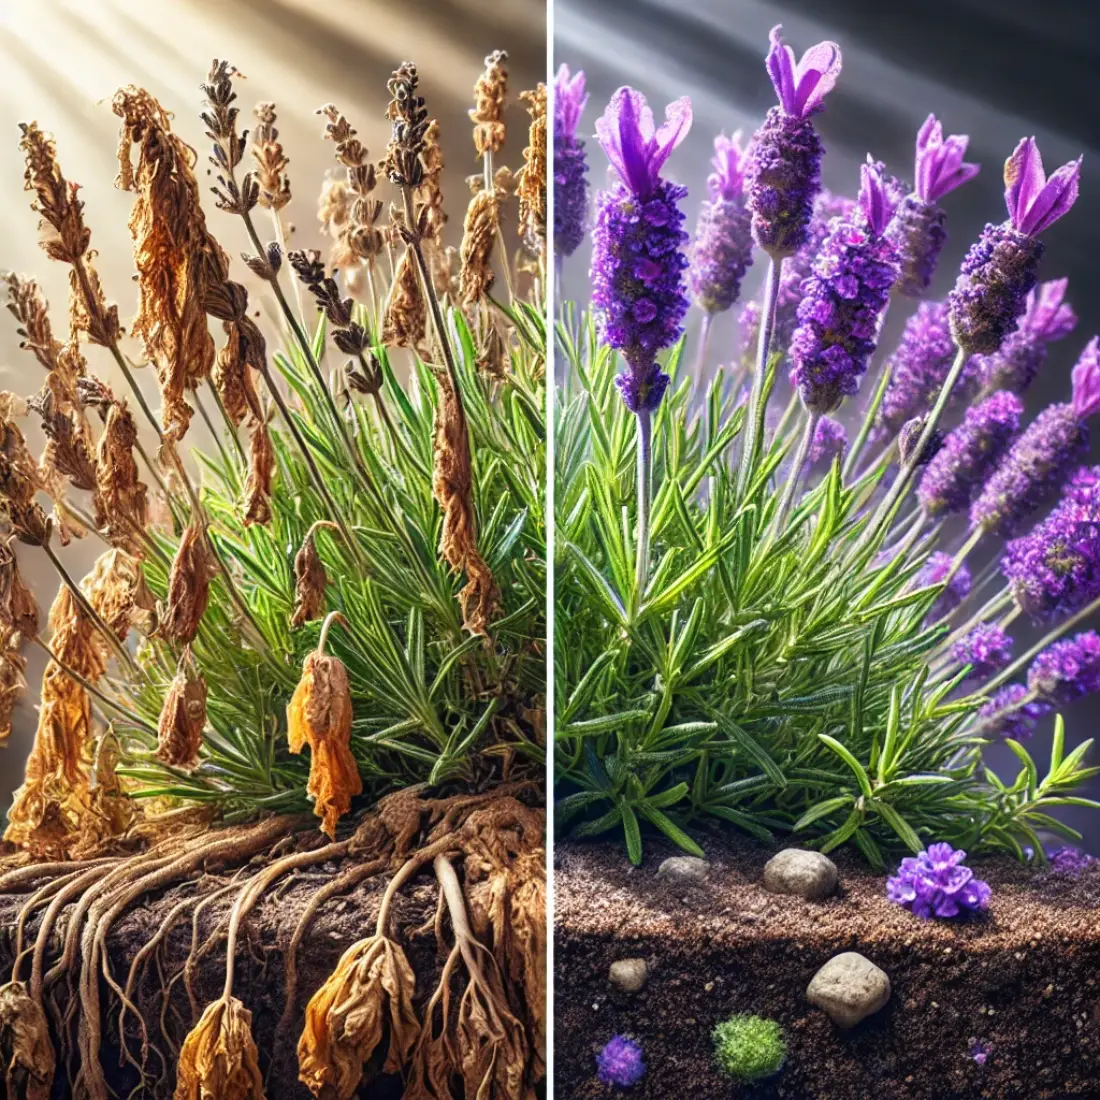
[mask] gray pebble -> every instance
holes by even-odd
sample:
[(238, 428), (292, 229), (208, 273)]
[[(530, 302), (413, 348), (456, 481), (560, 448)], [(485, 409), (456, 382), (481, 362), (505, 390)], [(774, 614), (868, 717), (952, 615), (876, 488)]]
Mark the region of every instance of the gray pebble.
[(811, 901), (823, 900), (834, 892), (838, 883), (838, 869), (827, 856), (815, 851), (790, 848), (781, 851), (769, 860), (764, 869), (763, 886), (772, 893), (798, 896)]
[(647, 965), (645, 960), (641, 958), (631, 958), (614, 961), (611, 965), (609, 971), (609, 981), (619, 991), (626, 994), (637, 994), (645, 986), (647, 978)]
[(665, 859), (661, 864), (657, 873), (658, 877), (679, 886), (692, 886), (699, 885), (707, 879), (710, 869), (709, 862), (698, 857), (690, 856), (676, 856)]
[(814, 976), (807, 989), (807, 999), (813, 1004), (823, 1009), (840, 1028), (851, 1028), (886, 1005), (891, 995), (890, 981), (886, 973), (857, 952), (844, 952), (829, 960)]

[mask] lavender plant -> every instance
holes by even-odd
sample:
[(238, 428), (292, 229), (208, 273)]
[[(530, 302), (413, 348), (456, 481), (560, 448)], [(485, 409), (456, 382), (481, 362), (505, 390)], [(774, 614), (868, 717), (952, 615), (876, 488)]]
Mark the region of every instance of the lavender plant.
[[(1100, 552), (1095, 525), (1083, 524), (1055, 545), (1045, 529), (1003, 556), (1011, 582), (996, 590), (995, 570), (972, 575), (966, 559), (978, 540), (944, 521), (994, 493), (1000, 478), (1028, 500), (1053, 480), (1029, 456), (1051, 429), (1029, 427), (1017, 394), (982, 388), (1001, 373), (981, 370), (1026, 314), (1048, 335), (1069, 323), (1054, 292), (1033, 295), (1042, 247), (1037, 235), (1074, 205), (1078, 166), (1070, 163), (1046, 179), (1033, 141), (1023, 141), (1006, 163), (1007, 223), (989, 227), (970, 252), (949, 302), (920, 304), (873, 386), (864, 387), (887, 301), (922, 291), (945, 231), (939, 200), (978, 170), (963, 160), (966, 136), (948, 137), (931, 118), (918, 137), (918, 187), (907, 200), (871, 158), (862, 170), (857, 199), (823, 220), (816, 186), (823, 149), (808, 119), (839, 77), (839, 50), (831, 43), (813, 47), (798, 65), (775, 29), (766, 63), (780, 100), (752, 142), (746, 183), (754, 236), (768, 263), (763, 300), (741, 312), (759, 343), (749, 395), (740, 369), (718, 369), (705, 385), (682, 365), (679, 208), (684, 188), (662, 181), (659, 202), (626, 206), (621, 184), (596, 198), (597, 209), (635, 214), (613, 239), (596, 230), (591, 313), (564, 302), (557, 337), (564, 368), (556, 419), (556, 615), (568, 641), (555, 647), (557, 821), (576, 836), (621, 833), (632, 862), (642, 859), (645, 831), (660, 832), (686, 851), (700, 855), (701, 828), (726, 823), (765, 840), (780, 834), (825, 851), (850, 843), (881, 869), (897, 850), (1040, 852), (1039, 829), (1075, 835), (1055, 818), (1058, 806), (1090, 803), (1074, 792), (1099, 769), (1085, 765), (1090, 741), (1067, 753), (1060, 718), (1045, 776), (1022, 745), (1042, 715), (1097, 687), (1091, 636), (1058, 640), (1097, 608), (1092, 573)], [(1072, 423), (1076, 441), (1093, 406), (1092, 345), (1075, 374), (1075, 403), (1038, 417)], [(1011, 634), (1019, 599), (1052, 626), (1043, 642), (1015, 658)], [(983, 745), (1007, 738), (1022, 766), (1005, 782), (982, 761)], [(1055, 526), (1066, 530), (1091, 503), (1092, 475), (1081, 473)], [(642, 125), (631, 147), (668, 159), (674, 143)], [(769, 410), (777, 372), (788, 364), (796, 387), (785, 410)], [(645, 393), (652, 432), (638, 431), (636, 394)], [(794, 324), (789, 341), (778, 340), (781, 297)], [(1074, 563), (1063, 584), (1055, 583), (1063, 545)], [(654, 488), (652, 501), (633, 476), (641, 467)], [(635, 260), (634, 240), (655, 244), (654, 253)], [(1079, 451), (1058, 460), (1062, 483)], [(875, 435), (886, 445), (875, 457), (864, 452)], [(988, 526), (981, 535), (998, 555), (997, 534)], [(615, 104), (644, 102), (627, 88)], [(803, 274), (788, 283), (785, 263)]]

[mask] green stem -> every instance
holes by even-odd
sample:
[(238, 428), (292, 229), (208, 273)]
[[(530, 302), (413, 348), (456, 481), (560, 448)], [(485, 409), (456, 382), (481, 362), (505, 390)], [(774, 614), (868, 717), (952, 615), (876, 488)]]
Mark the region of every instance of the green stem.
[(889, 384), (892, 373), (892, 360), (889, 360), (882, 371), (871, 402), (864, 415), (858, 434), (847, 455), (842, 469), (843, 481), (848, 482), (855, 470), (860, 456), (869, 437)]
[(821, 414), (812, 411), (809, 416), (784, 489), (774, 524), (774, 529), (778, 534), (782, 531), (789, 511), (794, 499), (803, 468), (807, 459)]
[(636, 412), (637, 438), (637, 508), (635, 612), (641, 604), (649, 571), (650, 512), (651, 507), (652, 465), (652, 413), (648, 408)]
[(696, 385), (701, 385), (713, 319), (712, 313), (704, 311), (699, 333), (699, 344), (694, 366), (694, 376)]

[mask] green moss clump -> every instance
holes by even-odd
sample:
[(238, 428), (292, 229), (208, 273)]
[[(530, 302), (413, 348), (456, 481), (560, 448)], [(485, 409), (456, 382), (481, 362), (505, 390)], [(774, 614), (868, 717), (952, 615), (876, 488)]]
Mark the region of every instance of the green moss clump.
[(787, 1054), (787, 1045), (782, 1027), (776, 1021), (755, 1015), (737, 1014), (718, 1024), (712, 1033), (716, 1060), (721, 1071), (726, 1075), (743, 1082), (751, 1082), (772, 1076), (783, 1067)]

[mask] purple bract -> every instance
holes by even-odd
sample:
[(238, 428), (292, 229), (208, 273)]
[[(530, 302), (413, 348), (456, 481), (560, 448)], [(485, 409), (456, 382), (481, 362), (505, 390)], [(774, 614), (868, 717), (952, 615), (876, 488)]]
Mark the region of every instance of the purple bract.
[(970, 138), (966, 135), (949, 135), (945, 140), (941, 123), (931, 113), (918, 132), (916, 143), (916, 164), (914, 193), (925, 202), (933, 203), (978, 175), (981, 166), (964, 160)]
[(571, 75), (568, 66), (562, 64), (555, 79), (554, 122), (554, 247), (563, 256), (572, 256), (583, 240), (586, 224), (588, 199), (587, 165), (584, 141), (576, 136), (579, 121), (588, 99), (583, 70)]
[(997, 690), (988, 702), (979, 709), (976, 733), (981, 737), (998, 740), (1013, 740), (1021, 743), (1030, 739), (1033, 734), (1037, 720), (1050, 712), (1050, 705), (1043, 701), (1031, 699), (1028, 689), (1023, 684), (1009, 684)]
[(1018, 232), (1033, 237), (1048, 228), (1072, 208), (1078, 196), (1081, 159), (1064, 164), (1048, 178), (1045, 174), (1040, 153), (1033, 136), (1021, 140), (1006, 162), (1004, 171), (1005, 199), (1012, 227)]
[(1054, 643), (1042, 651), (1033, 661), (1028, 672), (1027, 682), (1029, 691), (1039, 699), (1054, 706), (1060, 706), (1100, 690), (1100, 636), (1092, 630)]
[(766, 67), (783, 110), (789, 117), (801, 119), (808, 117), (822, 107), (824, 97), (835, 86), (841, 70), (842, 60), (840, 48), (835, 42), (827, 41), (811, 46), (797, 62), (793, 50), (781, 40), (782, 25), (776, 25), (770, 32), (770, 48), (766, 58)]
[(659, 188), (661, 170), (674, 149), (683, 141), (691, 127), (692, 112), (689, 98), (682, 97), (666, 107), (666, 120), (658, 129), (655, 125), (654, 116), (643, 95), (631, 87), (622, 87), (616, 91), (603, 115), (596, 123), (597, 139), (622, 182), (636, 198), (647, 199)]
[(972, 914), (986, 909), (991, 892), (987, 882), (974, 878), (972, 870), (962, 865), (967, 852), (953, 849), (947, 842), (931, 845), (916, 856), (903, 859), (896, 874), (887, 880), (887, 896), (889, 900), (905, 907), (921, 918), (950, 918)]
[(624, 1036), (616, 1036), (608, 1042), (597, 1056), (597, 1067), (599, 1080), (604, 1083), (622, 1088), (628, 1088), (638, 1083), (644, 1075), (646, 1070), (641, 1046)]

